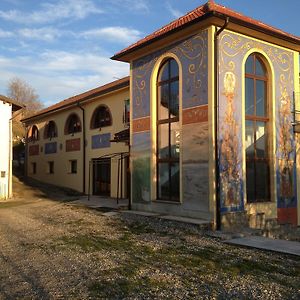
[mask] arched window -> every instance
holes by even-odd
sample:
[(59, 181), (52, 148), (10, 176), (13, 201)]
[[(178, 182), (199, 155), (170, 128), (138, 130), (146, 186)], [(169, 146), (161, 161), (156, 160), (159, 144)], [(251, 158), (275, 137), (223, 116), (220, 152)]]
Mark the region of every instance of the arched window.
[(157, 198), (163, 200), (179, 202), (180, 200), (180, 166), (179, 162), (180, 154), (180, 136), (179, 113), (179, 68), (177, 62), (171, 58), (165, 61), (164, 61), (159, 70), (157, 80), (157, 151), (156, 155), (157, 167)]
[(68, 118), (65, 125), (65, 134), (73, 134), (79, 132), (81, 132), (81, 124), (80, 119), (77, 114), (73, 113)]
[(247, 199), (248, 203), (270, 201), (270, 175), (269, 152), (269, 116), (268, 93), (268, 74), (264, 63), (260, 55), (255, 53), (248, 57), (245, 67), (245, 120), (246, 166), (246, 177)]
[(112, 119), (110, 111), (108, 107), (104, 105), (100, 105), (94, 112), (91, 121), (91, 129), (100, 128), (113, 125), (112, 124)]
[(35, 141), (39, 140), (39, 131), (37, 126), (35, 125), (33, 125), (30, 129), (28, 133), (28, 137), (29, 141)]
[(44, 136), (45, 139), (50, 139), (56, 137), (57, 137), (58, 133), (57, 135), (57, 127), (55, 122), (51, 120), (52, 121), (49, 121), (45, 127)]

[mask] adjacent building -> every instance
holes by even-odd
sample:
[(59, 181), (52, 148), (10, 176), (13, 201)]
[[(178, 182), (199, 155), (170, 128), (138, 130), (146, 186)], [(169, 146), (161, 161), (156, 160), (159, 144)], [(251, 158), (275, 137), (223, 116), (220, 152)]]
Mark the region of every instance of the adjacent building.
[(292, 111), (299, 110), (300, 102), (296, 101), (299, 90), (299, 62), (300, 38), (245, 16), (211, 1), (158, 30), (115, 55), (112, 59), (130, 63), (131, 102), (130, 139), (131, 150), (132, 208), (138, 210), (205, 219), (217, 226), (251, 224), (255, 227), (267, 222), (300, 225), (300, 207), (299, 202), (300, 188), (299, 137), (293, 130), (295, 123)]
[(9, 198), (12, 194), (12, 113), (22, 108), (22, 106), (18, 104), (13, 100), (7, 97), (0, 95), (0, 134), (1, 138), (0, 157), (0, 199), (5, 199)]
[(129, 148), (128, 144), (129, 136), (129, 77), (121, 79), (62, 101), (51, 106), (24, 120), (27, 132), (26, 155), (27, 176), (48, 183), (69, 188), (87, 194), (122, 198), (127, 197), (128, 182)]

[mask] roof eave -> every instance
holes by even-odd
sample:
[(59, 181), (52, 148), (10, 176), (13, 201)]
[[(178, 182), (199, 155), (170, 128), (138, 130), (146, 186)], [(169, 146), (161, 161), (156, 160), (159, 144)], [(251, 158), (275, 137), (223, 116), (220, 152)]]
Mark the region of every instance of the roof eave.
[(129, 62), (129, 60), (125, 57), (132, 53), (149, 45), (152, 43), (160, 40), (175, 33), (193, 25), (197, 23), (198, 22), (203, 21), (214, 15), (214, 14), (213, 10), (200, 17), (193, 20), (192, 21), (181, 26), (173, 29), (163, 34), (145, 42), (135, 47), (131, 48), (124, 52), (122, 52), (111, 57), (112, 60), (116, 60), (125, 62)]
[(191, 21), (191, 22), (185, 24), (179, 27), (173, 29), (161, 35), (147, 41), (141, 44), (131, 48), (126, 51), (122, 52), (111, 57), (111, 59), (125, 62), (129, 62), (128, 56), (133, 53), (149, 45), (154, 42), (158, 41), (166, 37), (184, 29), (193, 25), (198, 22), (200, 22), (209, 18), (214, 17), (224, 19), (229, 16), (231, 22), (253, 30), (259, 31), (260, 32), (280, 39), (291, 43), (298, 46), (298, 51), (300, 51), (300, 39), (294, 38), (283, 33), (277, 32), (274, 30), (263, 28), (257, 25), (250, 22), (244, 21), (228, 14), (223, 13), (213, 10), (208, 12), (204, 15)]
[(100, 92), (96, 92), (93, 94), (86, 96), (71, 103), (68, 103), (59, 107), (53, 109), (39, 114), (38, 113), (30, 117), (21, 120), (21, 122), (26, 123), (33, 120), (39, 119), (47, 115), (55, 113), (56, 111), (60, 111), (70, 107), (75, 107), (82, 103), (87, 102), (85, 101), (91, 100), (99, 96), (102, 96), (106, 94), (111, 93), (115, 91), (121, 90), (127, 87), (129, 87), (129, 80), (121, 83), (113, 87), (109, 88), (106, 90)]

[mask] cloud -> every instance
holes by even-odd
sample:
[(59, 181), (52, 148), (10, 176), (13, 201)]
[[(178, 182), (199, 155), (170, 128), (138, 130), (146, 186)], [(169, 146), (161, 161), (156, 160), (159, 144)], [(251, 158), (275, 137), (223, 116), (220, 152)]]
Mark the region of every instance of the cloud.
[(9, 31), (7, 31), (0, 29), (0, 38), (9, 38), (14, 36), (14, 33)]
[(27, 28), (21, 29), (18, 31), (18, 35), (23, 38), (30, 39), (41, 40), (50, 42), (60, 37), (65, 33), (55, 28), (49, 27), (42, 27), (44, 28), (39, 28), (35, 29)]
[(166, 7), (167, 9), (172, 15), (174, 17), (177, 19), (185, 14), (183, 14), (183, 13), (173, 7), (170, 3), (171, 2), (166, 2)]
[(41, 9), (28, 13), (23, 12), (19, 10), (12, 10), (6, 11), (0, 10), (0, 18), (5, 20), (23, 24), (36, 24), (51, 23), (63, 19), (84, 19), (88, 16), (92, 14), (98, 14), (103, 12), (100, 8), (96, 6), (92, 0), (60, 0), (55, 3), (45, 3), (41, 4)]
[(148, 0), (106, 0), (109, 4), (110, 8), (113, 6), (119, 10), (120, 12), (120, 6), (124, 7), (128, 9), (129, 8), (132, 13), (132, 11), (139, 12), (149, 12), (150, 10), (148, 2)]
[(23, 79), (36, 89), (42, 101), (49, 105), (71, 96), (102, 85), (115, 80), (115, 77), (123, 77), (129, 75), (129, 66), (126, 64), (110, 60), (106, 53), (87, 52), (46, 51), (35, 57), (29, 56), (17, 56), (13, 58), (4, 56), (0, 56), (0, 66), (2, 75), (0, 78), (0, 93), (6, 93), (7, 81), (11, 78), (17, 76)]
[(128, 43), (132, 43), (138, 40), (141, 36), (141, 32), (135, 29), (132, 29), (124, 27), (103, 27), (105, 28), (93, 29), (79, 33), (81, 34), (78, 35), (87, 39), (94, 38), (102, 38), (106, 40), (123, 43), (128, 44)]

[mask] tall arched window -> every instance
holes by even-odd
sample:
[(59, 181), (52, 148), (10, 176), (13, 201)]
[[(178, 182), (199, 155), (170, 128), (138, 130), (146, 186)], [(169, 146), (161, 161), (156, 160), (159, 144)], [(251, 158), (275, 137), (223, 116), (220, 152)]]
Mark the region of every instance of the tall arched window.
[(68, 118), (65, 125), (65, 134), (75, 134), (73, 133), (81, 132), (81, 124), (80, 119), (77, 114), (73, 113), (68, 117)]
[(270, 201), (270, 175), (269, 152), (269, 116), (268, 93), (268, 74), (264, 63), (260, 55), (255, 53), (248, 57), (245, 68), (245, 116), (246, 170), (246, 177), (247, 199), (248, 203)]
[(33, 125), (30, 129), (28, 133), (28, 137), (29, 141), (35, 141), (39, 140), (39, 131), (36, 125)]
[(179, 70), (177, 62), (174, 59), (170, 58), (162, 64), (159, 70), (157, 80), (157, 160), (157, 198), (162, 200), (173, 201), (180, 201), (180, 166), (179, 162), (180, 154), (180, 136), (179, 113)]
[(100, 128), (113, 125), (112, 124), (112, 119), (110, 111), (108, 107), (104, 105), (100, 105), (94, 112), (91, 121), (91, 129)]
[(45, 139), (50, 138), (50, 139), (58, 136), (56, 123), (55, 122), (51, 120), (52, 121), (49, 121), (45, 127), (44, 133), (44, 137)]

